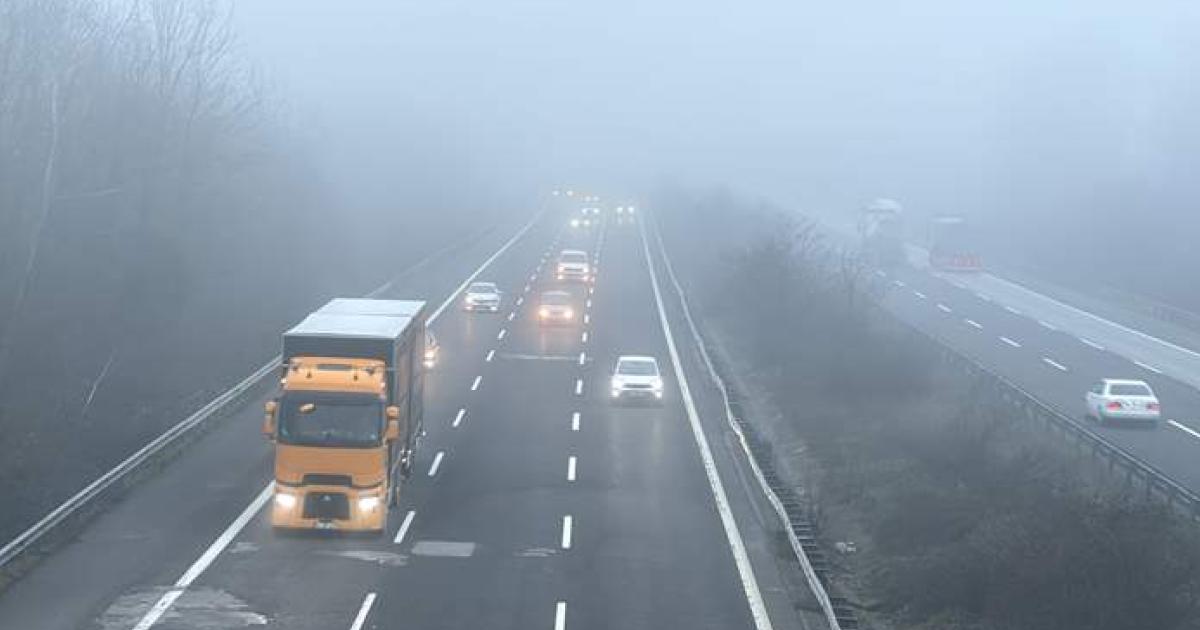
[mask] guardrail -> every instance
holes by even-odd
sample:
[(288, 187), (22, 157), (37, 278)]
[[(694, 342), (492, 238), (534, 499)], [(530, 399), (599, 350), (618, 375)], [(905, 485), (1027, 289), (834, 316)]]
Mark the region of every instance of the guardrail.
[(1075, 418), (1042, 402), (1016, 384), (970, 357), (957, 351), (941, 338), (914, 325), (892, 316), (898, 322), (914, 333), (934, 344), (943, 362), (957, 365), (977, 380), (986, 381), (1000, 399), (1016, 408), (1029, 420), (1040, 422), (1049, 429), (1089, 449), (1092, 455), (1107, 460), (1110, 470), (1118, 468), (1124, 470), (1128, 481), (1140, 480), (1149, 496), (1156, 496), (1194, 519), (1200, 519), (1200, 496), (1169, 478), (1166, 474), (1095, 432)]
[[(53, 550), (66, 534), (80, 526), (85, 519), (138, 481), (139, 473), (148, 470), (151, 465), (166, 461), (230, 405), (242, 399), (278, 367), (280, 358), (276, 356), (244, 379), (157, 437), (72, 496), (0, 549), (0, 591), (35, 563), (40, 556)], [(366, 295), (376, 297), (389, 289), (398, 280), (422, 268), (434, 260), (465, 247), (485, 235), (490, 229), (475, 231), (466, 238), (433, 252), (402, 271), (382, 286)]]
[(673, 286), (692, 338), (713, 384), (721, 395), (727, 424), (737, 437), (756, 480), (780, 520), (810, 590), (816, 599), (831, 630), (853, 630), (859, 627), (856, 617), (844, 599), (830, 596), (827, 589), (828, 567), (800, 497), (777, 474), (770, 444), (760, 438), (754, 428), (740, 413), (741, 406), (735, 395), (731, 397), (729, 388), (709, 353), (707, 345), (692, 316), (683, 290), (677, 279), (657, 226), (653, 230), (669, 279)]

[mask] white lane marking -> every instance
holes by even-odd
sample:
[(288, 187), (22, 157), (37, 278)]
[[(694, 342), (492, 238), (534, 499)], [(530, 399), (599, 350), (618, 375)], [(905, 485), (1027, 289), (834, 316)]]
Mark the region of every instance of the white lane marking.
[(481, 385), (482, 375), (477, 375), (474, 380), (471, 386), (470, 391), (477, 391)]
[(524, 296), (519, 296), (516, 302), (517, 307), (518, 306), (522, 305), (524, 300)]
[(573, 523), (573, 519), (571, 515), (565, 515), (562, 520), (561, 549), (570, 549), (571, 547)]
[(1133, 360), (1134, 364), (1142, 368), (1157, 374), (1162, 374), (1161, 370), (1153, 366), (1138, 360)]
[(953, 312), (951, 308), (941, 303), (938, 303), (937, 306), (938, 309), (946, 313), (948, 313)]
[(394, 544), (401, 544), (415, 517), (415, 510), (409, 510), (406, 515), (401, 524), (394, 539)]
[(1168, 420), (1167, 423), (1172, 426), (1190, 435), (1195, 438), (1200, 439), (1200, 433), (1174, 420)]
[(1067, 367), (1047, 357), (1042, 356), (1042, 361), (1051, 366), (1061, 371), (1067, 371)]
[(589, 295), (593, 295), (595, 290), (595, 287), (589, 287), (589, 292), (588, 290)]
[(350, 630), (361, 630), (364, 625), (376, 598), (376, 592), (369, 592), (366, 596), (354, 620), (350, 627)]
[(466, 412), (465, 408), (460, 408), (457, 413), (452, 423), (452, 427), (457, 428), (461, 423), (464, 417)]
[(878, 276), (882, 278), (886, 278), (887, 274), (881, 270), (876, 270), (875, 273)]
[(1001, 341), (1010, 346), (1016, 348), (1020, 348), (1021, 344), (1005, 336), (1001, 336), (1000, 339)]
[(428, 472), (428, 476), (431, 477), (435, 476), (439, 468), (444, 457), (444, 451), (439, 451), (435, 456), (431, 466)]
[(576, 479), (576, 474), (577, 460), (576, 456), (571, 456), (568, 458), (567, 479), (570, 482), (574, 482)]
[(585, 352), (581, 352), (578, 361), (580, 366), (585, 365), (586, 361), (586, 354)]
[(980, 300), (987, 302), (993, 302), (993, 300), (988, 296), (980, 292), (976, 291), (975, 294)]
[(516, 313), (515, 311), (509, 313), (508, 318), (507, 318), (510, 322), (514, 320)]
[(589, 333), (586, 331), (582, 333), (581, 338), (581, 342), (583, 343), (587, 343), (589, 337)]
[(1079, 341), (1095, 349), (1100, 351), (1104, 351), (1105, 349), (1102, 345), (1088, 339), (1084, 337), (1078, 337)]
[(531, 290), (531, 286), (528, 284), (524, 286), (524, 292), (528, 292)]
[(1055, 326), (1043, 320), (1038, 320), (1038, 324), (1043, 327), (1049, 330), (1054, 331), (1059, 330)]
[(497, 336), (497, 340), (503, 340), (505, 337), (507, 333), (507, 329), (501, 329), (498, 334)]
[(580, 412), (573, 412), (571, 426), (571, 430), (576, 432), (580, 430), (580, 424), (581, 416)]
[(584, 314), (584, 318), (583, 320), (585, 325), (590, 323), (590, 314)]
[(893, 283), (894, 286), (902, 288), (906, 286), (906, 283), (903, 282), (899, 280), (894, 280)]
[(1015, 315), (1022, 315), (1021, 311), (1011, 306), (1005, 305), (1004, 307), (1006, 311), (1007, 311)]
[(977, 322), (971, 319), (965, 319), (964, 322), (976, 329), (982, 330), (983, 326)]
[(581, 395), (583, 388), (583, 383), (582, 379), (577, 379), (575, 386), (575, 395)]
[(554, 630), (565, 630), (566, 626), (566, 612), (567, 604), (563, 601), (556, 602), (554, 624)]
[(532, 282), (536, 280), (536, 274), (531, 274), (530, 279), (529, 277), (530, 282)]
[(753, 620), (757, 630), (769, 630), (773, 628), (744, 543), (735, 519), (709, 444), (699, 419), (666, 313), (643, 223), (638, 223), (645, 258), (661, 326), (694, 439), (700, 454), (716, 507), (731, 550)]
[(927, 295), (919, 291), (913, 291), (913, 292), (915, 296), (921, 299), (927, 299)]
[(488, 351), (488, 353), (485, 358), (485, 362), (491, 362), (494, 358), (495, 354), (495, 350), (493, 349)]
[(544, 209), (538, 211), (532, 219), (524, 226), (509, 240), (480, 265), (473, 273), (464, 280), (430, 316), (427, 321), (427, 326), (432, 326), (445, 310), (466, 288), (472, 282), (489, 266), (523, 236), (543, 214)]
[(170, 609), (175, 602), (186, 590), (210, 565), (273, 496), (275, 482), (269, 482), (243, 511), (184, 573), (174, 584), (171, 589), (164, 593), (139, 621), (133, 630), (148, 630)]

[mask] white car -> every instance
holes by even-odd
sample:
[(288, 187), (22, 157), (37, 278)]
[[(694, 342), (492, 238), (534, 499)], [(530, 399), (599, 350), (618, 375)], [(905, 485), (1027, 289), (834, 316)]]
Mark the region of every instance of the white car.
[(1147, 383), (1139, 380), (1113, 379), (1104, 379), (1091, 386), (1085, 397), (1087, 415), (1102, 423), (1114, 420), (1128, 420), (1148, 422), (1158, 422), (1161, 417), (1161, 407), (1159, 401)]
[(586, 251), (567, 249), (560, 252), (556, 268), (556, 278), (560, 281), (574, 281), (589, 282), (591, 275), (590, 258)]
[(488, 312), (499, 312), (501, 303), (501, 293), (496, 284), (491, 282), (475, 282), (468, 286), (464, 296), (463, 310), (475, 312), (481, 311)]
[(547, 291), (542, 293), (538, 310), (539, 321), (544, 324), (569, 323), (575, 319), (575, 310), (572, 304), (572, 297), (570, 293), (565, 291)]
[(649, 356), (625, 355), (619, 357), (611, 381), (611, 397), (618, 401), (628, 399), (638, 398), (657, 402), (663, 400), (663, 382), (656, 358)]

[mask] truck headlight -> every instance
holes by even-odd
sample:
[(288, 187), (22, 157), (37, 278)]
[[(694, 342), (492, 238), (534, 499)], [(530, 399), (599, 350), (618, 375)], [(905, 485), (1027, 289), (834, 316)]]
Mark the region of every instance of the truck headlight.
[(359, 511), (366, 512), (372, 511), (378, 508), (380, 504), (380, 498), (377, 496), (364, 496), (359, 498), (357, 503)]
[(297, 502), (297, 499), (295, 495), (279, 492), (274, 495), (276, 505), (281, 508), (287, 510), (294, 508)]
[(543, 307), (539, 309), (539, 317), (544, 318), (550, 317), (549, 316), (549, 311), (547, 308)]
[(566, 319), (570, 319), (574, 317), (574, 310), (569, 308), (564, 310), (564, 316)]

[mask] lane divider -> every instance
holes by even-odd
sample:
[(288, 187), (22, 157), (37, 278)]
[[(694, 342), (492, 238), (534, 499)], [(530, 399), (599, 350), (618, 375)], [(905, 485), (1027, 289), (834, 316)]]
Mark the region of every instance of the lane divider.
[(493, 359), (495, 355), (495, 349), (490, 349), (485, 358), (485, 362), (492, 362)]
[(574, 482), (576, 479), (577, 459), (576, 456), (569, 456), (568, 460), (567, 473), (567, 480), (570, 482)]
[(1016, 341), (1005, 336), (998, 337), (1004, 343), (1014, 348), (1020, 348), (1022, 347), (1020, 343)]
[(402, 522), (394, 538), (393, 543), (396, 544), (401, 544), (415, 517), (415, 510), (409, 510)]
[(452, 427), (457, 428), (462, 421), (465, 415), (466, 411), (465, 407), (459, 409), (452, 423)]
[(577, 379), (575, 385), (575, 395), (582, 395), (583, 385), (583, 379)]
[(474, 380), (470, 388), (470, 391), (477, 391), (481, 384), (482, 379), (482, 375), (477, 375)]
[(573, 412), (572, 417), (571, 426), (571, 430), (576, 432), (580, 430), (581, 416), (580, 412)]
[(353, 622), (350, 627), (350, 630), (361, 630), (364, 625), (376, 599), (376, 592), (371, 592), (366, 595)]
[(1060, 371), (1066, 372), (1068, 369), (1066, 366), (1051, 359), (1043, 356), (1042, 361)]
[(444, 456), (444, 451), (438, 451), (434, 458), (431, 466), (428, 472), (428, 477), (434, 477), (437, 473), (443, 460)]
[(562, 520), (562, 529), (560, 545), (562, 549), (566, 550), (571, 549), (573, 524), (573, 517), (570, 515), (565, 515)]

